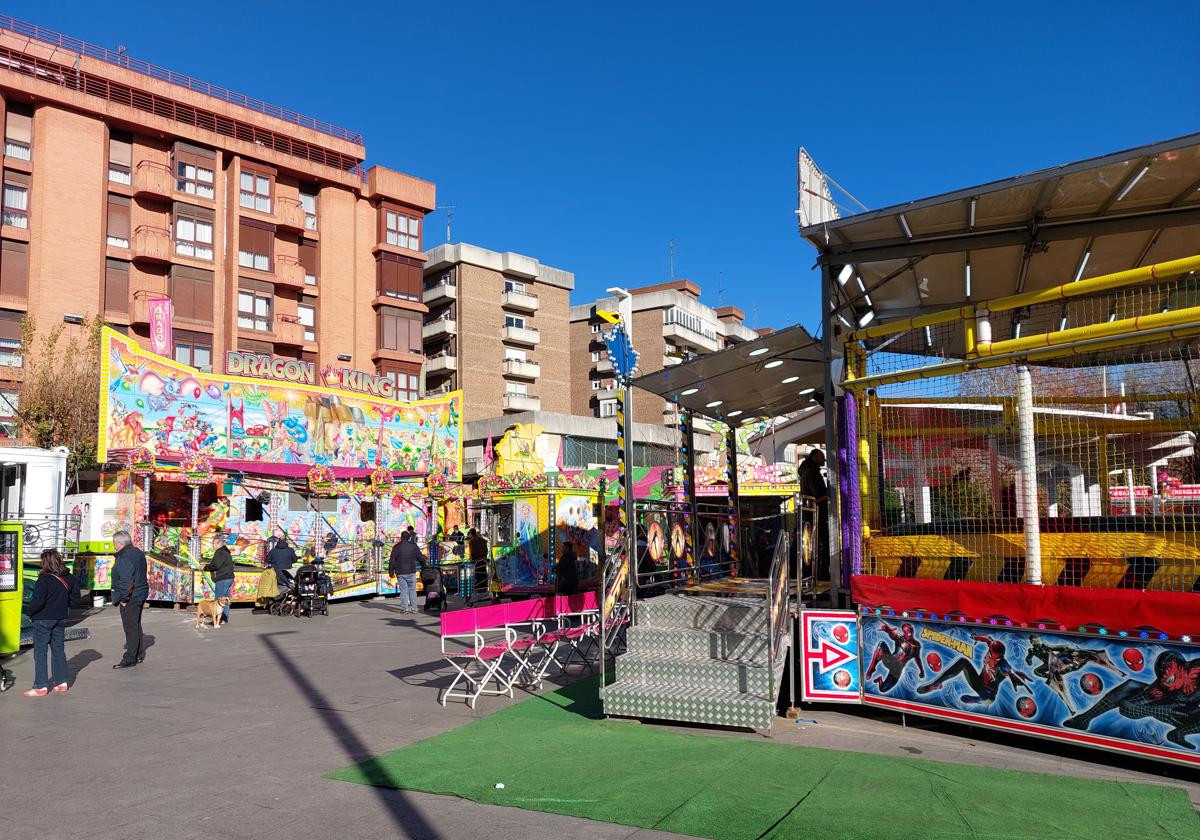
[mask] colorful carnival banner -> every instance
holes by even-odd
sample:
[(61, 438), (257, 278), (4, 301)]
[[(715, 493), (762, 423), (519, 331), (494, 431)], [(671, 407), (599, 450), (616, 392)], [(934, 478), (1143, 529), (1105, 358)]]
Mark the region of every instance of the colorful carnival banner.
[(873, 705), (1162, 759), (1200, 765), (1200, 646), (1133, 636), (1100, 636), (866, 614), (859, 617), (864, 658), (863, 702)]
[(110, 454), (148, 446), (159, 459), (181, 460), (189, 456), (205, 456), (218, 468), (250, 469), (303, 478), (314, 464), (330, 466), (335, 472), (370, 471), (380, 466), (392, 471), (441, 474), (448, 482), (460, 481), (462, 453), (461, 392), (452, 392), (437, 399), (406, 403), (325, 387), (205, 373), (144, 350), (133, 340), (105, 327), (102, 336), (102, 363), (98, 459), (104, 461)]
[(802, 610), (801, 615), (801, 652), (803, 660), (801, 698), (803, 702), (829, 702), (860, 703), (858, 632), (855, 612), (836, 610)]

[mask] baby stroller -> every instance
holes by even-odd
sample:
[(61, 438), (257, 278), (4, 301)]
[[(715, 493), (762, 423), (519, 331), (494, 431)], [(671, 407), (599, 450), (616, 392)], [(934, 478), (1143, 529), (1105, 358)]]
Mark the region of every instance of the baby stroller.
[(440, 569), (437, 565), (428, 564), (421, 567), (420, 576), (425, 596), (424, 612), (428, 612), (432, 609), (443, 610), (446, 597), (446, 589)]
[(297, 605), (296, 610), (299, 615), (310, 616), (317, 612), (328, 616), (328, 603), (321, 580), (322, 574), (316, 567), (306, 565), (297, 570), (295, 588)]
[(5, 692), (12, 688), (15, 683), (15, 677), (13, 673), (2, 666), (0, 666), (0, 692)]

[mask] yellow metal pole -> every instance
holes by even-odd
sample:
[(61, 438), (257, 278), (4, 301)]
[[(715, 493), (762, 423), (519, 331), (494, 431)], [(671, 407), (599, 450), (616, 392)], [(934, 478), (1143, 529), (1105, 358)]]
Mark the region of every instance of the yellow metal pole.
[(981, 344), (978, 348), (979, 355), (988, 356), (1071, 343), (1096, 338), (1102, 338), (1164, 327), (1169, 327), (1200, 320), (1200, 307), (1190, 307), (1182, 309), (1107, 322), (1087, 325), (1012, 339), (993, 342), (987, 346)]

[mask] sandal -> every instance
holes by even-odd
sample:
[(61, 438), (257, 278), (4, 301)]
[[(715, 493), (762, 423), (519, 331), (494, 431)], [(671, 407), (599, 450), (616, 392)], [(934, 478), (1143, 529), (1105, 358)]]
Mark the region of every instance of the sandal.
[(65, 682), (57, 685), (53, 687), (52, 691), (59, 693), (64, 693), (69, 691), (69, 684)]
[(32, 688), (23, 693), (25, 697), (45, 697), (48, 693), (48, 688)]

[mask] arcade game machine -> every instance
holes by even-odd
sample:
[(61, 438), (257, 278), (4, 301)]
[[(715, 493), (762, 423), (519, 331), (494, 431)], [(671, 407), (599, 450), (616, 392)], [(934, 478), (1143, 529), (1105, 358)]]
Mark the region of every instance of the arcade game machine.
[(213, 588), (202, 568), (215, 548), (214, 533), (220, 528), (238, 566), (233, 600), (254, 601), (265, 555), (272, 541), (286, 535), (301, 560), (306, 557), (325, 559), (336, 599), (385, 592), (386, 548), (411, 524), (423, 536), (430, 530), (426, 501), (430, 486), (447, 487), (461, 477), (461, 393), (410, 403), (391, 400), (392, 381), (357, 371), (317, 371), (313, 362), (231, 353), (226, 369), (249, 375), (213, 375), (152, 354), (127, 337), (106, 329), (103, 334), (99, 457), (124, 467), (107, 473), (108, 490), (127, 499), (115, 509), (120, 518), (101, 527), (109, 533), (123, 526), (148, 549), (154, 599), (180, 602), (207, 596)]

